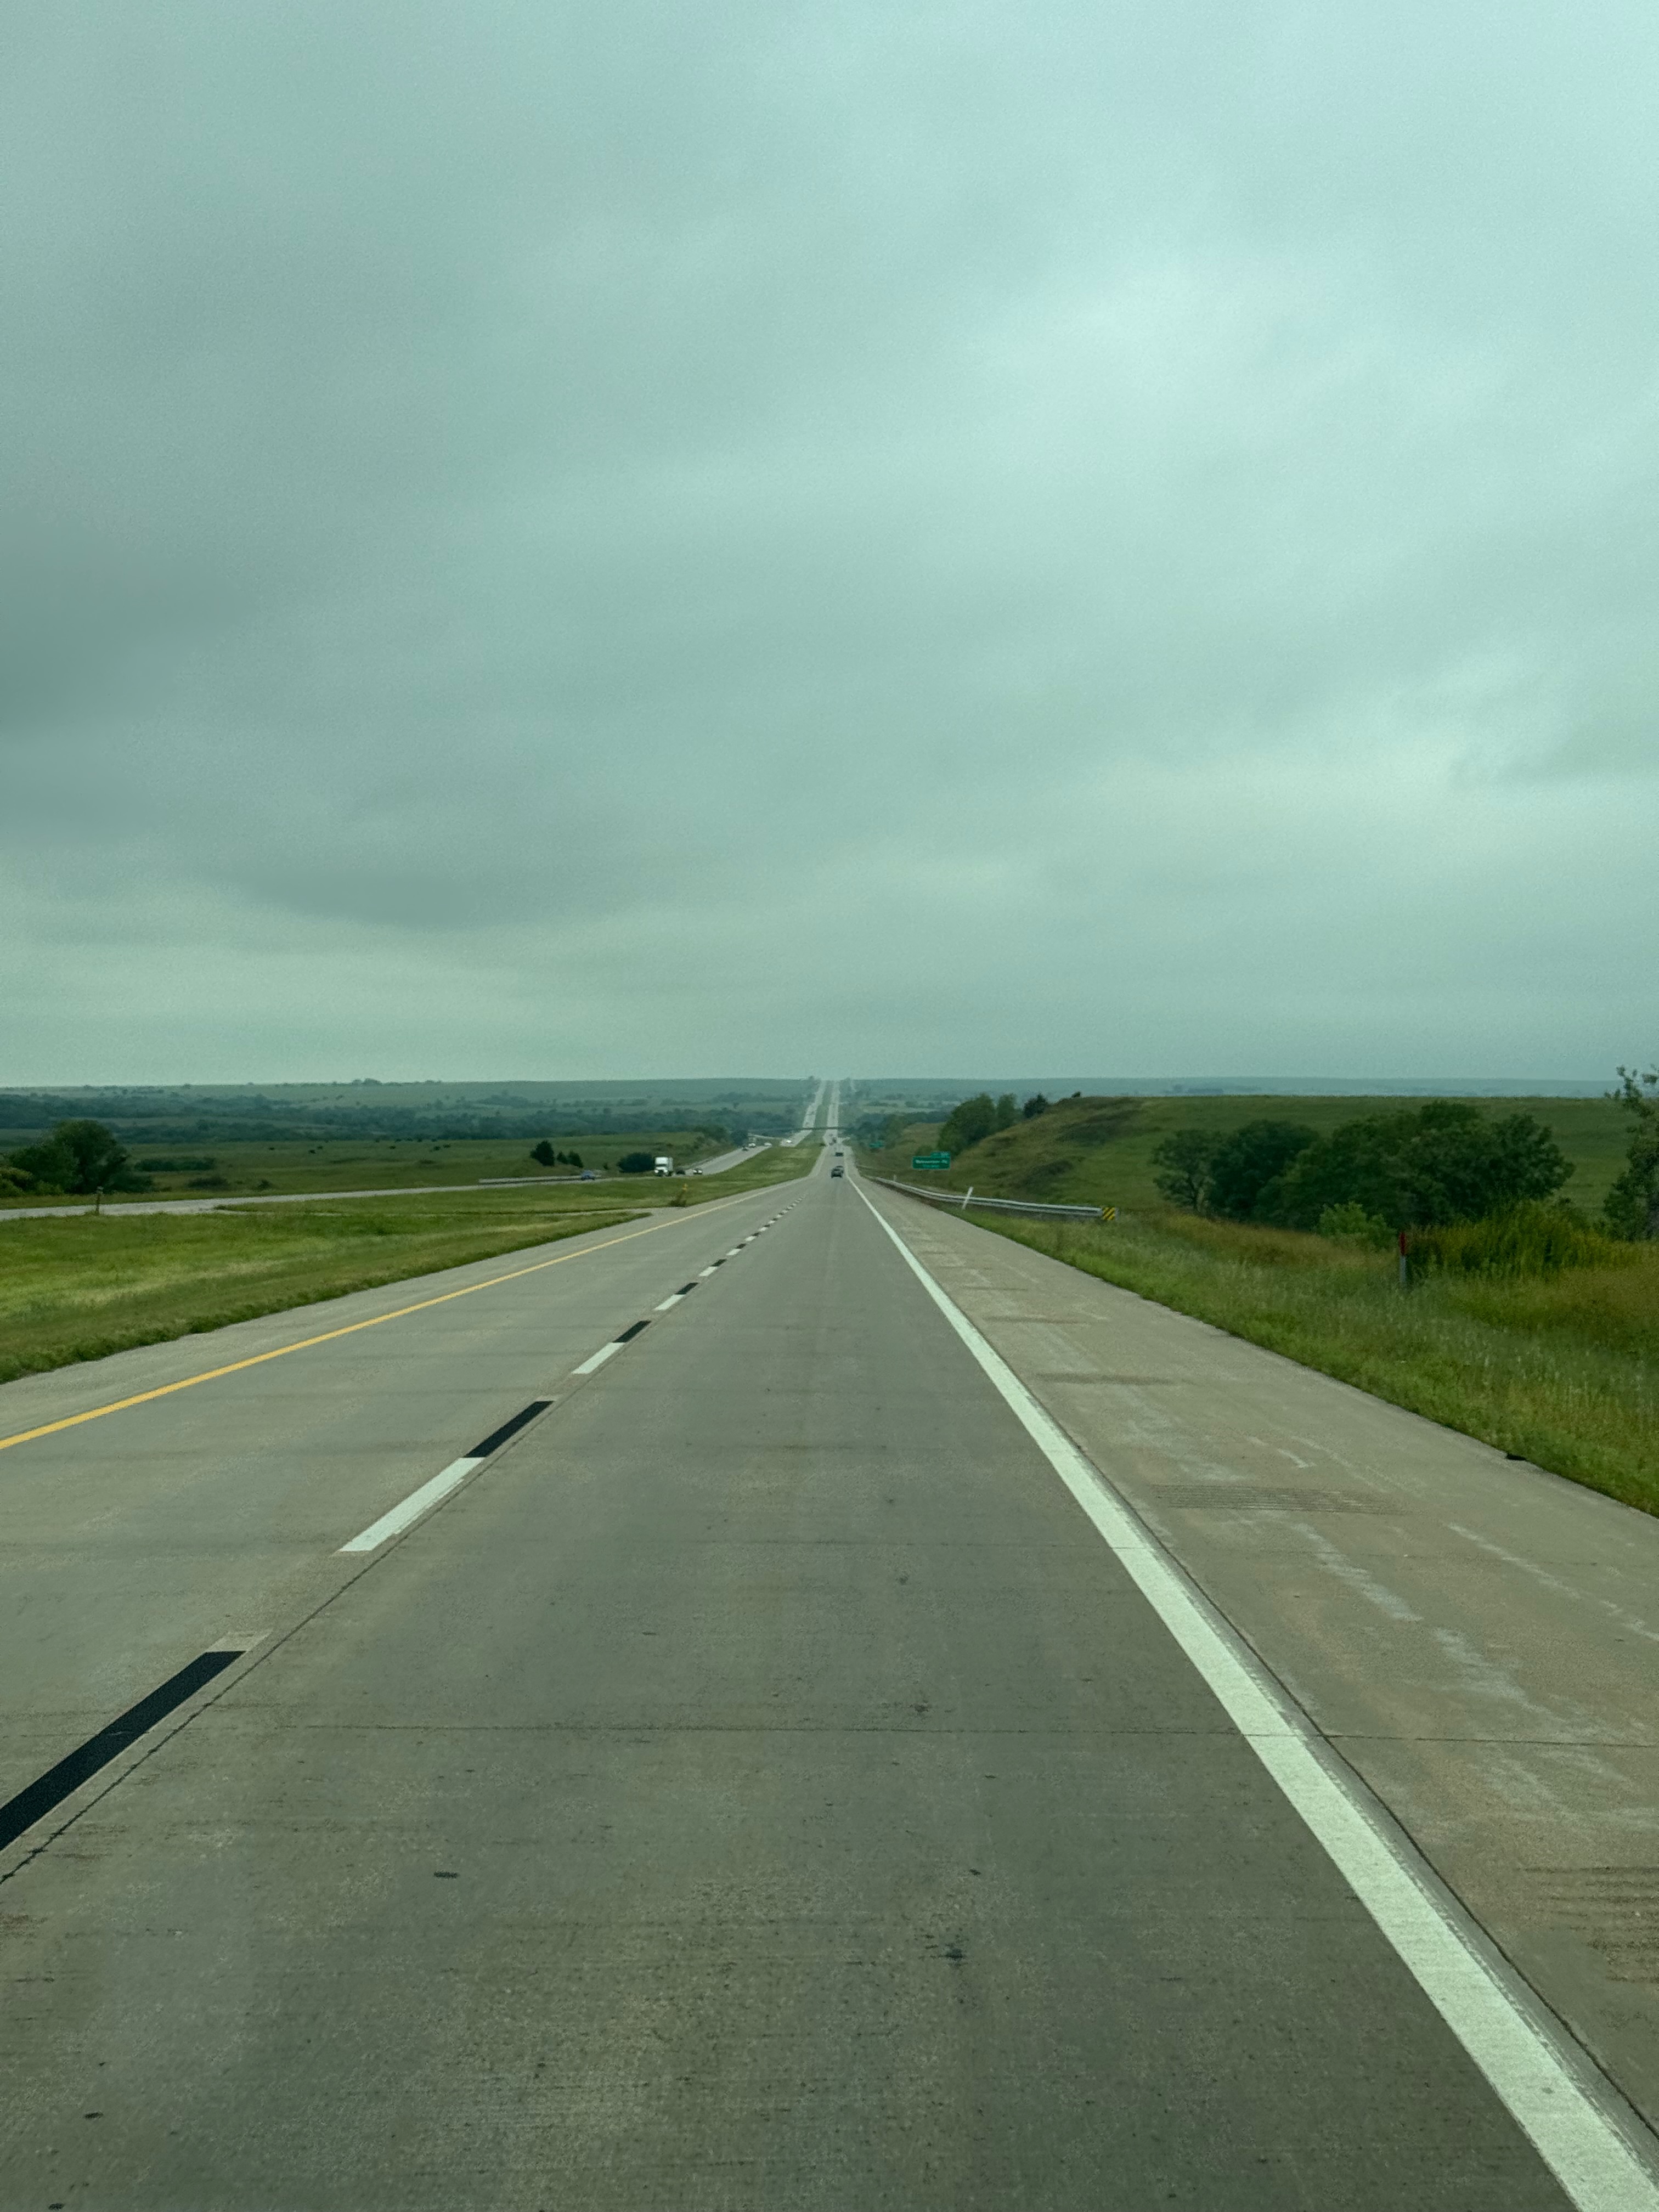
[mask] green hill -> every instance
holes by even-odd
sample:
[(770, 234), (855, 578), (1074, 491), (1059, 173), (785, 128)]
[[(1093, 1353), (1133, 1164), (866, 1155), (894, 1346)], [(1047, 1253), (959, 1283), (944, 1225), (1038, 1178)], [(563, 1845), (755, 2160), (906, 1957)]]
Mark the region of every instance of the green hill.
[[(1344, 1122), (1421, 1103), (1400, 1097), (1293, 1097), (1266, 1096), (1082, 1097), (1057, 1100), (1045, 1114), (990, 1137), (958, 1156), (948, 1171), (916, 1173), (909, 1167), (913, 1154), (933, 1147), (940, 1123), (914, 1122), (886, 1149), (862, 1155), (867, 1172), (1000, 1196), (1144, 1209), (1163, 1205), (1153, 1180), (1151, 1152), (1165, 1135), (1188, 1127), (1223, 1133), (1264, 1117), (1302, 1122), (1322, 1134)], [(1529, 1112), (1551, 1130), (1576, 1169), (1565, 1193), (1582, 1211), (1595, 1213), (1624, 1160), (1629, 1133), (1625, 1115), (1611, 1098), (1505, 1097), (1478, 1102), (1496, 1115)]]

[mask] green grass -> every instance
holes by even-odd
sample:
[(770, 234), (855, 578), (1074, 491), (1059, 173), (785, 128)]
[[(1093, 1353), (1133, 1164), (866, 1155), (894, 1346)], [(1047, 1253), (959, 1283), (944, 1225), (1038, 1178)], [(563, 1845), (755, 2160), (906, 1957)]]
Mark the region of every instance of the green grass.
[(817, 1146), (764, 1151), (719, 1178), (670, 1182), (644, 1176), (619, 1184), (485, 1191), (216, 1210), (197, 1215), (106, 1213), (11, 1221), (0, 1226), (0, 1382), (387, 1284), (638, 1218), (639, 1206), (702, 1205), (793, 1178), (811, 1167)]
[[(152, 1197), (404, 1188), (431, 1185), (474, 1186), (483, 1178), (547, 1175), (551, 1181), (574, 1176), (578, 1171), (565, 1166), (545, 1170), (530, 1157), (530, 1139), (488, 1138), (441, 1140), (386, 1138), (315, 1139), (300, 1139), (268, 1141), (204, 1139), (161, 1144), (137, 1139), (128, 1146), (136, 1164), (149, 1158), (210, 1159), (213, 1165), (154, 1173)], [(686, 1128), (595, 1137), (589, 1133), (568, 1135), (550, 1127), (546, 1138), (556, 1151), (578, 1152), (585, 1165), (604, 1172), (629, 1152), (669, 1152), (679, 1164), (692, 1164), (726, 1149)], [(0, 1200), (14, 1207), (59, 1202), (52, 1194), (22, 1194)]]
[[(991, 1194), (1139, 1208), (1160, 1205), (1150, 1155), (1162, 1137), (1190, 1127), (1223, 1133), (1261, 1118), (1299, 1121), (1322, 1133), (1354, 1118), (1407, 1108), (1421, 1102), (1396, 1097), (1189, 1097), (1137, 1098), (1088, 1097), (1058, 1101), (1045, 1115), (981, 1142), (940, 1176), (911, 1176), (911, 1153), (931, 1147), (939, 1123), (917, 1121), (889, 1153), (867, 1155), (873, 1171), (965, 1189), (970, 1184)], [(1481, 1101), (1493, 1115), (1530, 1113), (1551, 1129), (1576, 1170), (1565, 1192), (1580, 1211), (1595, 1215), (1625, 1160), (1629, 1134), (1626, 1114), (1610, 1099), (1546, 1097)]]

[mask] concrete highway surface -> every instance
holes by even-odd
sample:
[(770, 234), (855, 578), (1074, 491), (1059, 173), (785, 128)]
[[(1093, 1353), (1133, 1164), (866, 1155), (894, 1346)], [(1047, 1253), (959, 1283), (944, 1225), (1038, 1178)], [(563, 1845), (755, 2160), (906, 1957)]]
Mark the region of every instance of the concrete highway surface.
[[(21, 2207), (1369, 2208), (1653, 2209), (1654, 1976), (1640, 1952), (1596, 1981), (1594, 1903), (1558, 1911), (1579, 1948), (1518, 1950), (1472, 1866), (1653, 1866), (1655, 1823), (1633, 1683), (1652, 1678), (1638, 1581), (1656, 1562), (1652, 1523), (964, 1224), (826, 1170), (804, 1180), (0, 1389), (0, 2207)], [(1551, 1925), (1536, 1879), (1515, 1926)]]

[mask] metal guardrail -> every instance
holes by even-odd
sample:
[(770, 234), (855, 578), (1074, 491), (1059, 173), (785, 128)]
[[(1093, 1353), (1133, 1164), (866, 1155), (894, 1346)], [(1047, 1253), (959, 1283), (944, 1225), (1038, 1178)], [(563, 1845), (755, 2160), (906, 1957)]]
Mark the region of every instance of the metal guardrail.
[(1113, 1220), (1116, 1216), (1116, 1207), (1103, 1208), (1093, 1206), (1053, 1204), (975, 1195), (971, 1187), (966, 1194), (934, 1188), (919, 1187), (884, 1176), (868, 1176), (866, 1179), (936, 1203), (958, 1206), (965, 1212), (969, 1205), (1018, 1215), (1083, 1221)]

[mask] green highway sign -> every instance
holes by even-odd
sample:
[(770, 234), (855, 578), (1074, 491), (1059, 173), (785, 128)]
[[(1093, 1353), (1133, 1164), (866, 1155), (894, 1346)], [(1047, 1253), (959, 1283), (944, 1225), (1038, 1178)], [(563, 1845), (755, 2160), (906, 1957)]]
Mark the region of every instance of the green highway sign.
[(947, 1170), (951, 1164), (951, 1155), (945, 1151), (913, 1156), (912, 1166), (914, 1170)]

